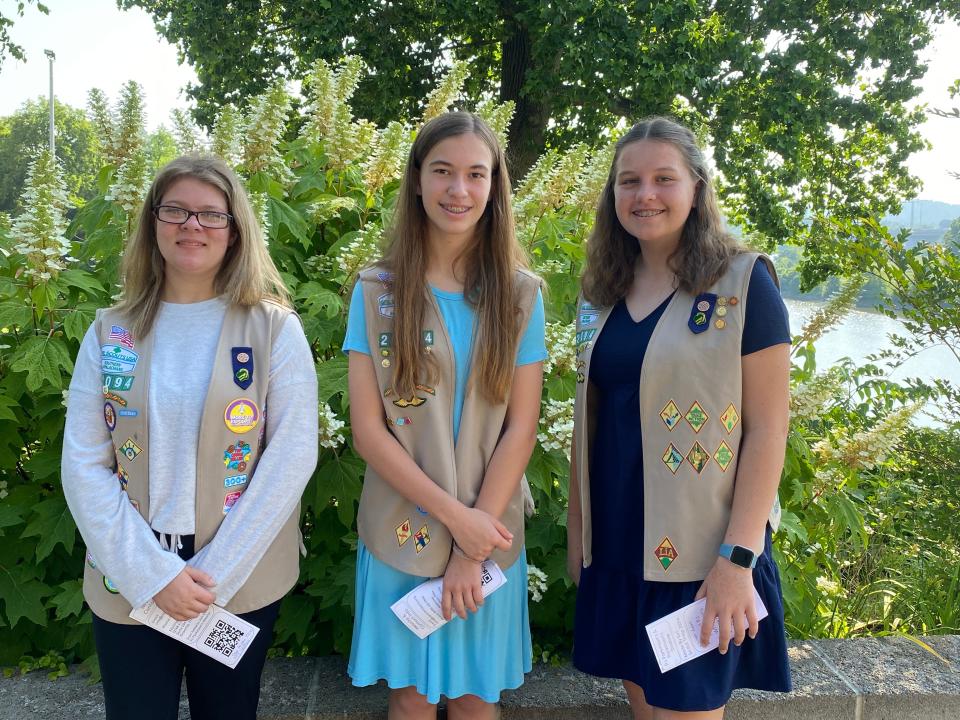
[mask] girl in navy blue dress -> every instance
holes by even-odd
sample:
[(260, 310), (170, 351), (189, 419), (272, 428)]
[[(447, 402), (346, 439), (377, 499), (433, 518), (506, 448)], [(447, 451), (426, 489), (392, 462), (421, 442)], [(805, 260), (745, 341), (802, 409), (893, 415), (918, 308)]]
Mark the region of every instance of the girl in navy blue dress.
[[(786, 691), (790, 689), (779, 575), (771, 555), (771, 533), (780, 518), (776, 497), (788, 429), (789, 327), (770, 260), (746, 251), (725, 231), (705, 161), (690, 130), (667, 118), (651, 118), (636, 125), (619, 141), (589, 243), (577, 324), (578, 384), (568, 521), (568, 570), (578, 587), (574, 649), (574, 666), (593, 675), (622, 679), (636, 719), (720, 718), (733, 688)], [(705, 643), (718, 619), (720, 649), (661, 673), (645, 630), (646, 624), (701, 598), (707, 599), (701, 641)], [(770, 615), (758, 621), (754, 589)]]

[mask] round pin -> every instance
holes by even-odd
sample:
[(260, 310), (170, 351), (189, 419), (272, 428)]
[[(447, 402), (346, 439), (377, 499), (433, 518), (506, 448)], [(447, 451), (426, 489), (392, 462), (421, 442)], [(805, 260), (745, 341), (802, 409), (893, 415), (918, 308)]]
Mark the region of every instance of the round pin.
[(726, 296), (719, 296), (717, 300), (718, 305), (723, 306), (727, 304), (728, 300)]
[(382, 349), (380, 354), (384, 357), (389, 357), (390, 353), (390, 349)]
[(106, 425), (111, 433), (116, 429), (117, 416), (114, 406), (109, 402), (105, 402), (104, 405), (103, 412)]
[(381, 362), (382, 367), (387, 368), (389, 368), (391, 363), (389, 359), (388, 358), (384, 358)]
[(260, 418), (260, 411), (256, 404), (251, 400), (244, 398), (240, 398), (229, 403), (224, 412), (224, 421), (227, 428), (233, 432), (240, 434), (248, 432), (256, 427)]
[(705, 300), (702, 300), (697, 303), (697, 310), (702, 312), (706, 312), (710, 306), (709, 302)]
[(717, 316), (721, 317), (725, 316), (727, 312), (727, 308), (723, 306), (719, 306), (716, 310), (716, 312)]
[(729, 304), (732, 305), (737, 305), (738, 303), (738, 299), (736, 296), (732, 296), (729, 300)]
[(725, 327), (726, 323), (722, 318), (718, 318), (715, 322), (715, 327), (718, 329), (722, 329)]
[(245, 352), (241, 352), (236, 355), (237, 362), (241, 363), (245, 363), (249, 361), (249, 354)]

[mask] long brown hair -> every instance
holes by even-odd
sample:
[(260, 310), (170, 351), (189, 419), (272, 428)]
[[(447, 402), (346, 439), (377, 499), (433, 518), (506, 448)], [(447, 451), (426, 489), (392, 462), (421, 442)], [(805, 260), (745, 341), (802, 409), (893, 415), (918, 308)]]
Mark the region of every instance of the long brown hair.
[(440, 142), (451, 137), (471, 133), (480, 138), (489, 149), (493, 163), (489, 201), (475, 229), (473, 239), (463, 252), (465, 299), (475, 308), (477, 315), (472, 374), (482, 395), (491, 402), (498, 404), (506, 401), (515, 367), (520, 317), (515, 279), (516, 269), (527, 265), (523, 252), (516, 240), (510, 198), (510, 183), (504, 152), (491, 128), (478, 115), (462, 112), (451, 112), (432, 119), (420, 129), (409, 153), (383, 258), (379, 263), (393, 275), (395, 364), (392, 390), (401, 397), (412, 397), (421, 376), (435, 382), (438, 373), (434, 358), (423, 348), (422, 323), (427, 300), (428, 219), (418, 189), (421, 166), (429, 152)]
[(686, 127), (672, 119), (658, 116), (645, 119), (635, 125), (618, 140), (609, 175), (598, 202), (595, 224), (588, 241), (586, 265), (582, 279), (582, 293), (588, 301), (601, 306), (611, 305), (625, 297), (632, 284), (637, 260), (641, 253), (638, 241), (624, 229), (616, 215), (614, 193), (618, 162), (623, 149), (631, 143), (647, 140), (671, 144), (678, 150), (691, 174), (698, 180), (694, 205), (684, 225), (678, 247), (667, 261), (676, 276), (678, 287), (694, 295), (704, 291), (716, 282), (726, 270), (730, 259), (745, 250), (725, 229), (706, 161), (693, 133)]
[(214, 282), (214, 290), (233, 304), (250, 307), (267, 298), (289, 307), (289, 294), (267, 250), (257, 218), (252, 209), (241, 181), (222, 159), (207, 155), (190, 155), (176, 158), (161, 169), (147, 192), (136, 229), (128, 241), (121, 263), (123, 291), (116, 309), (128, 316), (135, 337), (142, 337), (149, 333), (159, 308), (164, 279), (164, 260), (158, 247), (153, 209), (173, 183), (183, 178), (193, 178), (213, 186), (222, 192), (227, 202), (227, 212), (233, 216), (231, 227), (233, 241), (228, 248)]

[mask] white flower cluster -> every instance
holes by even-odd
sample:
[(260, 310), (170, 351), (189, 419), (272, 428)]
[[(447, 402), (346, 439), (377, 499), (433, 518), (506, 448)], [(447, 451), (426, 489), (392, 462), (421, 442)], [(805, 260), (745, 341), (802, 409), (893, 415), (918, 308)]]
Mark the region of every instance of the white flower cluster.
[(113, 137), (114, 133), (113, 120), (106, 95), (99, 88), (92, 88), (88, 94), (88, 114), (93, 125), (98, 143), (98, 150), (106, 163), (114, 163), (115, 151)]
[(548, 357), (544, 363), (543, 371), (545, 375), (552, 373), (559, 375), (574, 370), (576, 361), (575, 346), (576, 327), (574, 323), (545, 323), (545, 341), (548, 351)]
[(538, 159), (518, 186), (513, 199), (514, 212), (518, 224), (531, 218), (535, 220), (538, 215), (544, 188), (551, 172), (559, 160), (559, 153), (553, 149), (547, 149)]
[(548, 587), (547, 584), (548, 577), (545, 573), (535, 566), (531, 564), (527, 567), (528, 594), (533, 602), (540, 602)]
[(66, 408), (69, 402), (69, 389), (63, 389), (62, 392), (62, 398), (61, 405)]
[(139, 148), (123, 161), (115, 176), (114, 182), (110, 187), (105, 197), (120, 206), (127, 214), (128, 218), (133, 217), (141, 207), (150, 182), (149, 171), (145, 154), (143, 148)]
[(181, 109), (175, 109), (170, 112), (173, 126), (173, 133), (178, 153), (183, 154), (197, 153), (205, 151), (205, 144), (201, 136), (201, 132), (187, 112)]
[(0, 500), (5, 499), (8, 495), (8, 490), (7, 492), (8, 484), (6, 480), (0, 480)]
[(372, 196), (392, 180), (399, 178), (409, 150), (410, 140), (410, 133), (407, 127), (396, 121), (391, 121), (383, 131), (377, 132), (374, 143), (374, 150), (364, 168), (364, 179), (368, 196)]
[(343, 421), (339, 420), (327, 403), (321, 402), (318, 410), (319, 430), (318, 434), (320, 447), (335, 449), (345, 442), (345, 438), (341, 432), (345, 424)]
[(596, 150), (577, 175), (565, 201), (568, 205), (578, 208), (581, 212), (592, 213), (595, 209), (600, 195), (607, 180), (615, 151), (615, 143), (611, 142), (604, 147)]
[(574, 398), (563, 400), (547, 399), (542, 406), (543, 411), (539, 423), (542, 429), (537, 436), (542, 448), (548, 452), (559, 449), (569, 459), (573, 430), (573, 420)]
[(270, 229), (268, 199), (268, 194), (261, 192), (250, 192), (249, 195), (250, 204), (254, 214), (260, 223), (262, 233), (265, 244), (269, 245), (269, 233)]
[(20, 204), (26, 209), (13, 223), (10, 232), (14, 244), (12, 249), (25, 257), (24, 275), (44, 282), (54, 277), (66, 267), (70, 245), (65, 235), (67, 227), (65, 216), (68, 205), (67, 195), (59, 165), (47, 149), (41, 149), (29, 165)]
[(873, 427), (851, 434), (846, 426), (837, 426), (832, 431), (832, 437), (825, 437), (816, 443), (811, 448), (823, 463), (832, 462), (844, 467), (856, 470), (871, 470), (881, 465), (889, 458), (909, 424), (910, 419), (922, 408), (922, 403), (914, 403), (887, 414), (879, 421)]
[(570, 272), (570, 261), (558, 258), (553, 258), (537, 255), (534, 259), (534, 270), (538, 275), (553, 274), (564, 274)]
[(267, 172), (281, 182), (287, 182), (293, 179), (293, 174), (280, 154), (278, 146), (286, 125), (286, 119), (292, 103), (282, 78), (272, 83), (264, 93), (254, 98), (249, 107), (245, 122), (246, 137), (243, 149), (243, 164), (247, 173)]
[(425, 100), (425, 108), (421, 120), (421, 126), (430, 120), (444, 113), (456, 99), (469, 75), (469, 64), (464, 61), (457, 61), (443, 77), (435, 89), (431, 91)]
[(381, 226), (372, 224), (359, 232), (356, 238), (340, 250), (337, 256), (337, 264), (340, 270), (347, 276), (348, 280), (356, 273), (373, 261), (379, 251), (379, 244), (383, 231)]
[(793, 389), (790, 400), (791, 420), (800, 423), (818, 419), (825, 404), (839, 392), (842, 384), (842, 375), (838, 368), (832, 368), (828, 371), (817, 375)]
[(367, 120), (363, 119), (354, 122), (348, 105), (344, 104), (340, 106), (344, 111), (337, 111), (332, 131), (324, 143), (328, 165), (335, 170), (342, 171), (355, 164), (364, 164), (372, 149), (377, 131), (375, 124)]
[[(302, 130), (300, 136), (313, 143), (328, 140), (333, 132), (336, 123), (349, 124), (352, 116), (350, 112), (349, 103), (359, 83), (360, 78), (366, 68), (364, 61), (357, 56), (347, 56), (335, 72), (325, 60), (317, 60), (304, 84), (312, 99), (305, 110), (309, 118)], [(328, 150), (332, 143), (327, 142)]]
[(243, 120), (235, 105), (229, 104), (222, 108), (214, 123), (211, 141), (211, 152), (220, 157), (232, 167), (239, 165), (242, 156), (241, 145), (241, 137), (243, 130)]
[(500, 103), (491, 99), (487, 99), (480, 102), (476, 109), (476, 114), (483, 118), (495, 133), (502, 148), (506, 150), (508, 143), (508, 134), (509, 126), (515, 111), (515, 103), (511, 101)]
[(315, 202), (311, 204), (308, 210), (315, 224), (322, 224), (338, 216), (344, 211), (357, 211), (361, 209), (358, 203), (354, 198), (347, 196), (343, 196), (323, 195)]
[(802, 345), (806, 343), (813, 343), (834, 326), (854, 307), (866, 280), (865, 275), (857, 275), (844, 280), (838, 292), (808, 320), (802, 329), (796, 345)]

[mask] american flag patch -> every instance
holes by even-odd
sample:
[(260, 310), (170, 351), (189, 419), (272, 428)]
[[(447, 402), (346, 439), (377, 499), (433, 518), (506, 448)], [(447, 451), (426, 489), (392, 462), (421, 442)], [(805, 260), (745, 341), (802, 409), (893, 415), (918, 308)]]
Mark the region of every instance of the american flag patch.
[(112, 325), (110, 334), (109, 335), (109, 340), (118, 342), (123, 346), (133, 350), (134, 347), (134, 341), (130, 333), (124, 328), (120, 326)]

